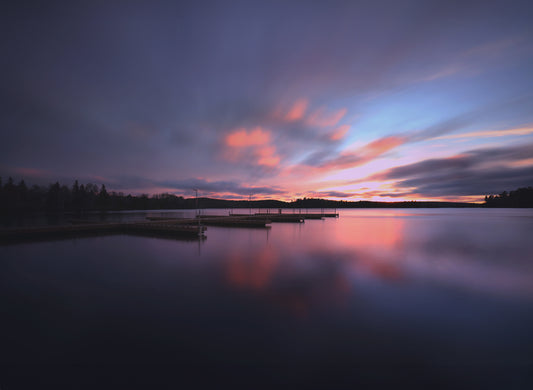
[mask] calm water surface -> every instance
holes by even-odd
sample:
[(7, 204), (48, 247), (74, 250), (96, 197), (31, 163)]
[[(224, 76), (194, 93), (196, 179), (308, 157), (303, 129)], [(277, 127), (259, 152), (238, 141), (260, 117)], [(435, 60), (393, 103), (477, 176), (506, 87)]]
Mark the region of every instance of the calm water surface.
[(284, 386), (331, 388), (352, 388), (354, 384), (380, 384), (388, 387), (402, 384), (481, 388), (533, 388), (533, 210), (433, 209), (372, 210), (340, 210), (340, 219), (308, 220), (302, 224), (273, 223), (271, 229), (208, 228), (204, 241), (184, 241), (122, 235), (0, 246), (0, 389), (33, 388), (44, 383), (67, 388), (103, 388), (126, 383), (132, 386), (211, 385), (214, 389), (228, 383), (250, 388)]

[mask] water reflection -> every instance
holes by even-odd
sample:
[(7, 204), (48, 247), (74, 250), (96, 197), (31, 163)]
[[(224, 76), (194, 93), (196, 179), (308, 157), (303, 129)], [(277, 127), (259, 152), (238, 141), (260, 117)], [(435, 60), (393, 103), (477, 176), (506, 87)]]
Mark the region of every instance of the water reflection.
[[(325, 273), (324, 264), (339, 268), (339, 273), (350, 280), (377, 279), (391, 283), (434, 283), (467, 291), (474, 289), (497, 295), (509, 294), (533, 300), (533, 265), (529, 258), (529, 253), (533, 253), (533, 246), (526, 237), (531, 230), (532, 219), (492, 221), (485, 216), (476, 218), (471, 216), (440, 214), (409, 214), (391, 215), (388, 209), (385, 215), (361, 215), (346, 213), (340, 220), (308, 221), (302, 225), (275, 224), (270, 235), (271, 242), (261, 240), (249, 231), (233, 232), (230, 248), (221, 252), (227, 267), (228, 282), (257, 290), (275, 287), (275, 278), (291, 276), (301, 274), (308, 278), (308, 268), (321, 267), (320, 273)], [(210, 239), (219, 243), (217, 231), (211, 231)]]
[(262, 250), (258, 250), (252, 253), (243, 253), (236, 251), (229, 254), (225, 261), (227, 264), (227, 278), (229, 283), (236, 286), (249, 288), (255, 290), (264, 290), (272, 281), (273, 274), (279, 261), (279, 255), (272, 247), (266, 246)]
[[(314, 259), (304, 258), (305, 259), (287, 258), (277, 249), (271, 246), (266, 246), (260, 249), (251, 250), (245, 253), (232, 253), (222, 261), (226, 268), (227, 282), (234, 288), (248, 291), (262, 297), (264, 301), (283, 309), (299, 317), (305, 317), (311, 308), (316, 308), (320, 306), (338, 306), (345, 302), (350, 290), (350, 283), (340, 262), (331, 261), (328, 252), (316, 254)], [(301, 260), (305, 260), (307, 264), (303, 264)]]
[(1, 380), (15, 363), (26, 369), (30, 362), (38, 367), (46, 364), (113, 365), (132, 365), (142, 369), (167, 366), (181, 377), (221, 384), (228, 380), (251, 384), (259, 377), (267, 385), (332, 385), (331, 378), (349, 387), (365, 374), (394, 383), (406, 378), (451, 385), (466, 384), (504, 387), (510, 377), (520, 386), (532, 383), (528, 375), (533, 359), (533, 290), (532, 240), (533, 212), (525, 210), (430, 210), (355, 210), (342, 212), (340, 219), (309, 220), (302, 224), (275, 224), (268, 230), (209, 227), (206, 241), (186, 242), (146, 237), (114, 236), (0, 247), (0, 305), (3, 315), (0, 358)]

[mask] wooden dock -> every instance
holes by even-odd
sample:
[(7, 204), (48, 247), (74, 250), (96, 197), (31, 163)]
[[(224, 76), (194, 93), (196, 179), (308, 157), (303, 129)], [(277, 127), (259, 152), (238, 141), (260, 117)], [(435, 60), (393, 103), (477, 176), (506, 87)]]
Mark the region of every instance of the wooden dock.
[(99, 235), (118, 234), (128, 234), (156, 236), (162, 236), (175, 238), (196, 239), (204, 237), (205, 226), (197, 227), (199, 226), (171, 223), (152, 223), (148, 222), (120, 223), (78, 223), (71, 225), (66, 225), (9, 229), (0, 229), (0, 243), (6, 244), (24, 241), (36, 241)]
[(303, 222), (307, 219), (339, 218), (339, 213), (264, 213), (244, 214), (230, 213), (229, 215), (234, 217), (261, 218), (265, 218), (270, 220), (273, 222)]
[(260, 219), (243, 217), (225, 216), (200, 216), (200, 223), (209, 226), (234, 227), (244, 227), (265, 228), (272, 222), (267, 219), (262, 218)]
[(115, 234), (130, 234), (183, 239), (194, 239), (203, 238), (207, 226), (251, 228), (270, 228), (270, 224), (274, 222), (295, 223), (301, 223), (308, 219), (322, 219), (328, 217), (338, 217), (338, 214), (310, 213), (303, 214), (299, 213), (272, 213), (238, 214), (230, 213), (230, 215), (202, 215), (192, 218), (158, 217), (146, 217), (147, 221), (124, 223), (104, 223), (93, 221), (77, 219), (71, 220), (69, 225), (8, 229), (0, 229), (0, 244), (8, 244), (21, 241), (33, 241), (59, 239), (84, 236)]
[(277, 216), (299, 218), (303, 220), (308, 219), (316, 219), (331, 218), (335, 218), (340, 215), (337, 213), (256, 213), (253, 215), (260, 216), (272, 217)]
[(201, 215), (198, 219), (194, 218), (187, 219), (177, 218), (155, 217), (148, 217), (147, 219), (151, 221), (158, 221), (166, 223), (177, 222), (181, 223), (196, 224), (200, 223), (201, 225), (208, 226), (233, 227), (251, 227), (264, 228), (272, 222), (266, 218), (258, 218), (254, 216), (237, 216), (205, 215)]
[(278, 222), (299, 223), (303, 223), (304, 219), (300, 215), (296, 214), (261, 214), (253, 214), (252, 215), (246, 214), (230, 214), (230, 216), (244, 218), (260, 220), (267, 220), (271, 222)]

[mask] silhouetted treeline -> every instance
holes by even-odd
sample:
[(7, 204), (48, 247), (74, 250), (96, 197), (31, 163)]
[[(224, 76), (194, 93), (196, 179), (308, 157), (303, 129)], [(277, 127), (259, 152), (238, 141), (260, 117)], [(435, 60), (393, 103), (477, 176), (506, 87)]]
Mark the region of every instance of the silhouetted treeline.
[(81, 186), (76, 180), (70, 188), (57, 182), (46, 187), (35, 185), (28, 187), (23, 179), (16, 185), (11, 177), (4, 185), (0, 177), (0, 212), (5, 213), (32, 212), (44, 211), (49, 212), (72, 212), (81, 213), (91, 211), (127, 210), (146, 209), (179, 208), (185, 206), (185, 200), (181, 197), (168, 194), (156, 195), (151, 197), (147, 195), (135, 196), (114, 192), (108, 192), (104, 184), (100, 186), (90, 183)]
[[(58, 182), (45, 186), (34, 185), (29, 188), (23, 179), (16, 184), (11, 177), (4, 184), (0, 177), (0, 213), (49, 212), (57, 213), (64, 212), (80, 213), (98, 211), (142, 210), (157, 209), (229, 208), (268, 208), (272, 209), (283, 208), (383, 208), (429, 208), (452, 207), (479, 207), (479, 204), (448, 202), (421, 202), (417, 201), (403, 202), (339, 201), (311, 198), (298, 199), (291, 202), (287, 202), (276, 200), (230, 200), (207, 198), (186, 198), (167, 193), (150, 196), (145, 194), (137, 196), (127, 195), (120, 192), (108, 192), (104, 184), (100, 186), (90, 183), (80, 185), (77, 180), (70, 186), (62, 185)], [(522, 196), (522, 190), (531, 191), (530, 187), (511, 192), (513, 199)], [(529, 195), (529, 206), (517, 206), (498, 205), (498, 207), (531, 207), (531, 195)], [(487, 201), (487, 205), (501, 197), (496, 196)], [(507, 195), (503, 199), (511, 196)]]
[(286, 202), (274, 200), (254, 201), (232, 201), (220, 199), (202, 198), (186, 198), (167, 193), (150, 196), (145, 194), (137, 196), (127, 195), (120, 192), (108, 192), (105, 185), (98, 186), (90, 183), (81, 186), (77, 180), (70, 186), (62, 185), (58, 182), (45, 186), (34, 185), (29, 188), (23, 179), (16, 184), (11, 177), (4, 184), (0, 177), (0, 213), (51, 212), (67, 212), (80, 213), (98, 211), (140, 210), (157, 209), (193, 209), (197, 207), (204, 208), (240, 208), (251, 207), (271, 208), (288, 207)]
[(516, 190), (509, 192), (505, 191), (498, 195), (493, 195), (485, 196), (485, 206), (488, 207), (517, 207), (515, 208), (533, 207), (533, 187), (528, 187), (526, 188), (519, 188)]

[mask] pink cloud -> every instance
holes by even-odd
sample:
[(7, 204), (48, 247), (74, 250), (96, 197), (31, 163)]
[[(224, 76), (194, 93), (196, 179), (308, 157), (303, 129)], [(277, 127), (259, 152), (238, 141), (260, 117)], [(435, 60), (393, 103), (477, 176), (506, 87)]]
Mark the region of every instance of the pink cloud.
[(342, 139), (346, 134), (350, 128), (350, 126), (348, 125), (343, 125), (333, 130), (333, 131), (330, 135), (330, 140), (335, 141)]
[(249, 131), (243, 128), (238, 129), (233, 131), (225, 137), (225, 145), (224, 156), (227, 160), (254, 163), (261, 166), (274, 167), (278, 165), (281, 159), (276, 153), (276, 147), (271, 144), (271, 135), (269, 131), (263, 130), (260, 126), (254, 129)]
[(269, 143), (270, 139), (270, 133), (261, 129), (261, 127), (257, 127), (249, 132), (244, 128), (235, 130), (226, 136), (225, 140), (227, 146), (234, 147), (243, 147), (263, 145)]
[(353, 152), (346, 152), (342, 153), (337, 157), (322, 164), (319, 168), (328, 169), (344, 169), (351, 168), (365, 164), (391, 150), (403, 144), (407, 140), (403, 137), (393, 136), (389, 136), (377, 140), (370, 143)]
[(472, 138), (487, 138), (509, 136), (519, 136), (533, 134), (533, 126), (528, 126), (526, 127), (512, 128), (500, 130), (491, 130), (472, 132), (458, 134), (454, 134), (441, 136), (434, 139), (449, 139)]
[(340, 120), (346, 115), (347, 109), (345, 108), (340, 109), (332, 113), (326, 113), (324, 107), (321, 107), (308, 116), (307, 123), (312, 126), (321, 127), (328, 127), (337, 125)]
[(372, 157), (376, 157), (386, 152), (403, 144), (407, 140), (403, 137), (395, 136), (390, 136), (382, 138), (377, 140), (370, 143), (363, 147), (363, 152), (368, 155)]
[(257, 163), (259, 165), (261, 165), (273, 167), (278, 165), (280, 161), (280, 157), (276, 155), (276, 148), (273, 146), (264, 146), (256, 150), (256, 154), (258, 158)]
[(285, 117), (286, 121), (294, 121), (301, 120), (304, 116), (308, 105), (308, 101), (305, 99), (298, 99), (293, 105)]

